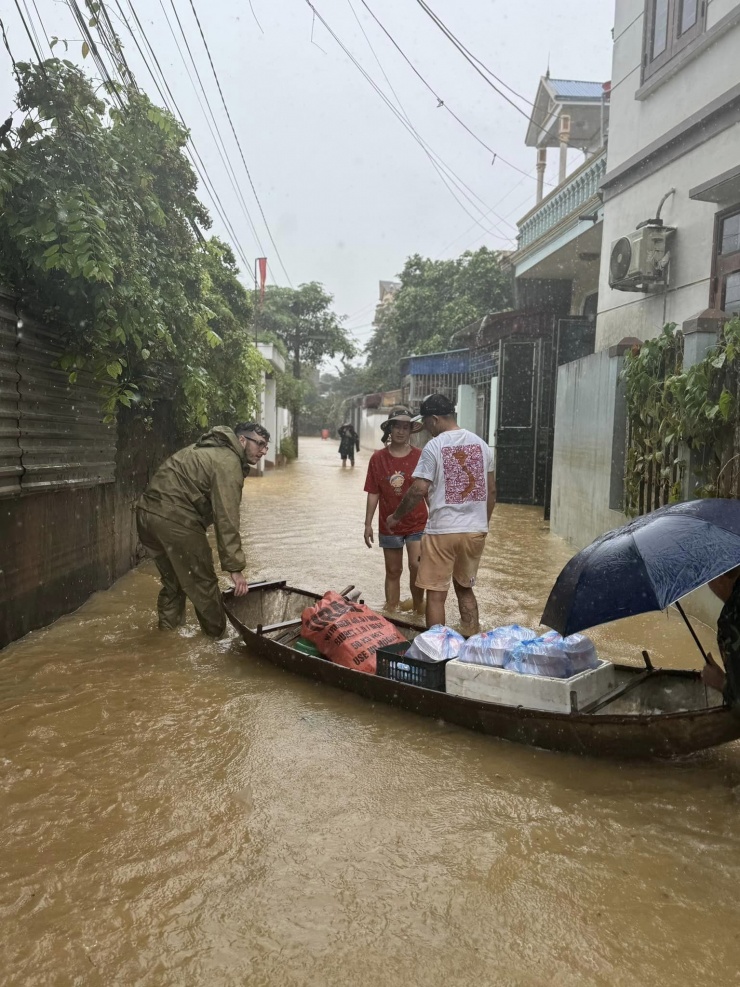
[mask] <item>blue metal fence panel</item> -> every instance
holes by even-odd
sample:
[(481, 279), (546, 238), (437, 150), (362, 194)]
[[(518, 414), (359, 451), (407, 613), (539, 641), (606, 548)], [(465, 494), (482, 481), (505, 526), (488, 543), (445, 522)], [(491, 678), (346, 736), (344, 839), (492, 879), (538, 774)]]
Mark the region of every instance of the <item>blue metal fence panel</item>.
[(463, 349), (440, 353), (412, 356), (402, 362), (402, 375), (425, 376), (440, 374), (464, 374), (468, 372), (469, 366), (469, 350)]

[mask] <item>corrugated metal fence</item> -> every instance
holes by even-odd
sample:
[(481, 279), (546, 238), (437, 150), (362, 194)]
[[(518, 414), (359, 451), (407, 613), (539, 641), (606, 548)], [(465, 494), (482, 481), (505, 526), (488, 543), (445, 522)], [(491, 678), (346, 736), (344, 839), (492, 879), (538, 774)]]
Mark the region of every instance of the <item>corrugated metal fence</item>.
[(104, 423), (99, 389), (90, 376), (80, 373), (76, 384), (69, 384), (68, 375), (58, 365), (63, 349), (57, 332), (17, 312), (14, 300), (0, 293), (0, 497), (110, 483), (115, 480), (116, 426)]

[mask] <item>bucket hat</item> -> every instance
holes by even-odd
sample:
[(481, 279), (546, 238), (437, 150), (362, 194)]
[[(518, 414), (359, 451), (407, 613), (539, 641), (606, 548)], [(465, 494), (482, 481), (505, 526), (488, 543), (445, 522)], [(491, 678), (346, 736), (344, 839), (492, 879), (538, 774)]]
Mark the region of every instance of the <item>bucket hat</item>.
[(409, 408), (400, 404), (391, 408), (387, 420), (381, 423), (381, 429), (385, 435), (388, 435), (393, 422), (397, 422), (410, 423), (412, 433), (419, 432), (422, 428), (422, 424), (419, 416), (413, 416)]

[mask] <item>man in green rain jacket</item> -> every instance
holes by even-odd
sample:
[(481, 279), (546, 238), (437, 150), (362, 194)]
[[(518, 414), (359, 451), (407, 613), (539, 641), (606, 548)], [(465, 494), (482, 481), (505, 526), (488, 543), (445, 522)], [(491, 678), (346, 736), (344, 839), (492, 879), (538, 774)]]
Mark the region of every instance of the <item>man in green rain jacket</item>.
[(214, 523), (221, 568), (231, 576), (237, 597), (248, 593), (248, 584), (242, 573), (246, 565), (240, 534), (240, 506), (244, 480), (250, 465), (255, 466), (267, 451), (270, 435), (260, 424), (251, 422), (236, 425), (234, 429), (223, 426), (214, 427), (196, 442), (171, 456), (159, 468), (137, 504), (137, 527), (140, 540), (157, 565), (162, 583), (158, 599), (159, 629), (173, 629), (184, 623), (186, 598), (191, 600), (203, 632), (218, 638), (225, 633), (226, 620), (206, 529)]

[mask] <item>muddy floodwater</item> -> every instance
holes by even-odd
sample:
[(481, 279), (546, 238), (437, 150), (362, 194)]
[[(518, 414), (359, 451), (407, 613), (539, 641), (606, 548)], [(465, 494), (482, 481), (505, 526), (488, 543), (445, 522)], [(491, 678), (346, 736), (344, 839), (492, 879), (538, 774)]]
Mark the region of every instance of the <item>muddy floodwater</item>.
[[(250, 657), (238, 639), (212, 643), (197, 633), (193, 615), (182, 633), (159, 634), (153, 613), (158, 583), (146, 565), (47, 629), (35, 633), (0, 654), (1, 789), (0, 893), (1, 983), (21, 987), (165, 987), (340, 987), (437, 987), (561, 985), (727, 985), (740, 983), (740, 749), (736, 744), (674, 763), (611, 763), (533, 750), (480, 736), (308, 683)], [(373, 605), (382, 602), (382, 557), (363, 545), (365, 451), (354, 471), (341, 471), (334, 441), (302, 440), (301, 462), (246, 485), (243, 513), (250, 577), (280, 577), (321, 591), (355, 582)], [(548, 531), (537, 508), (498, 507), (479, 580), (482, 623), (537, 623), (551, 583), (571, 552)], [(679, 621), (653, 614), (594, 633), (601, 656), (640, 663), (640, 649), (648, 647), (656, 663), (696, 668), (702, 662)]]

